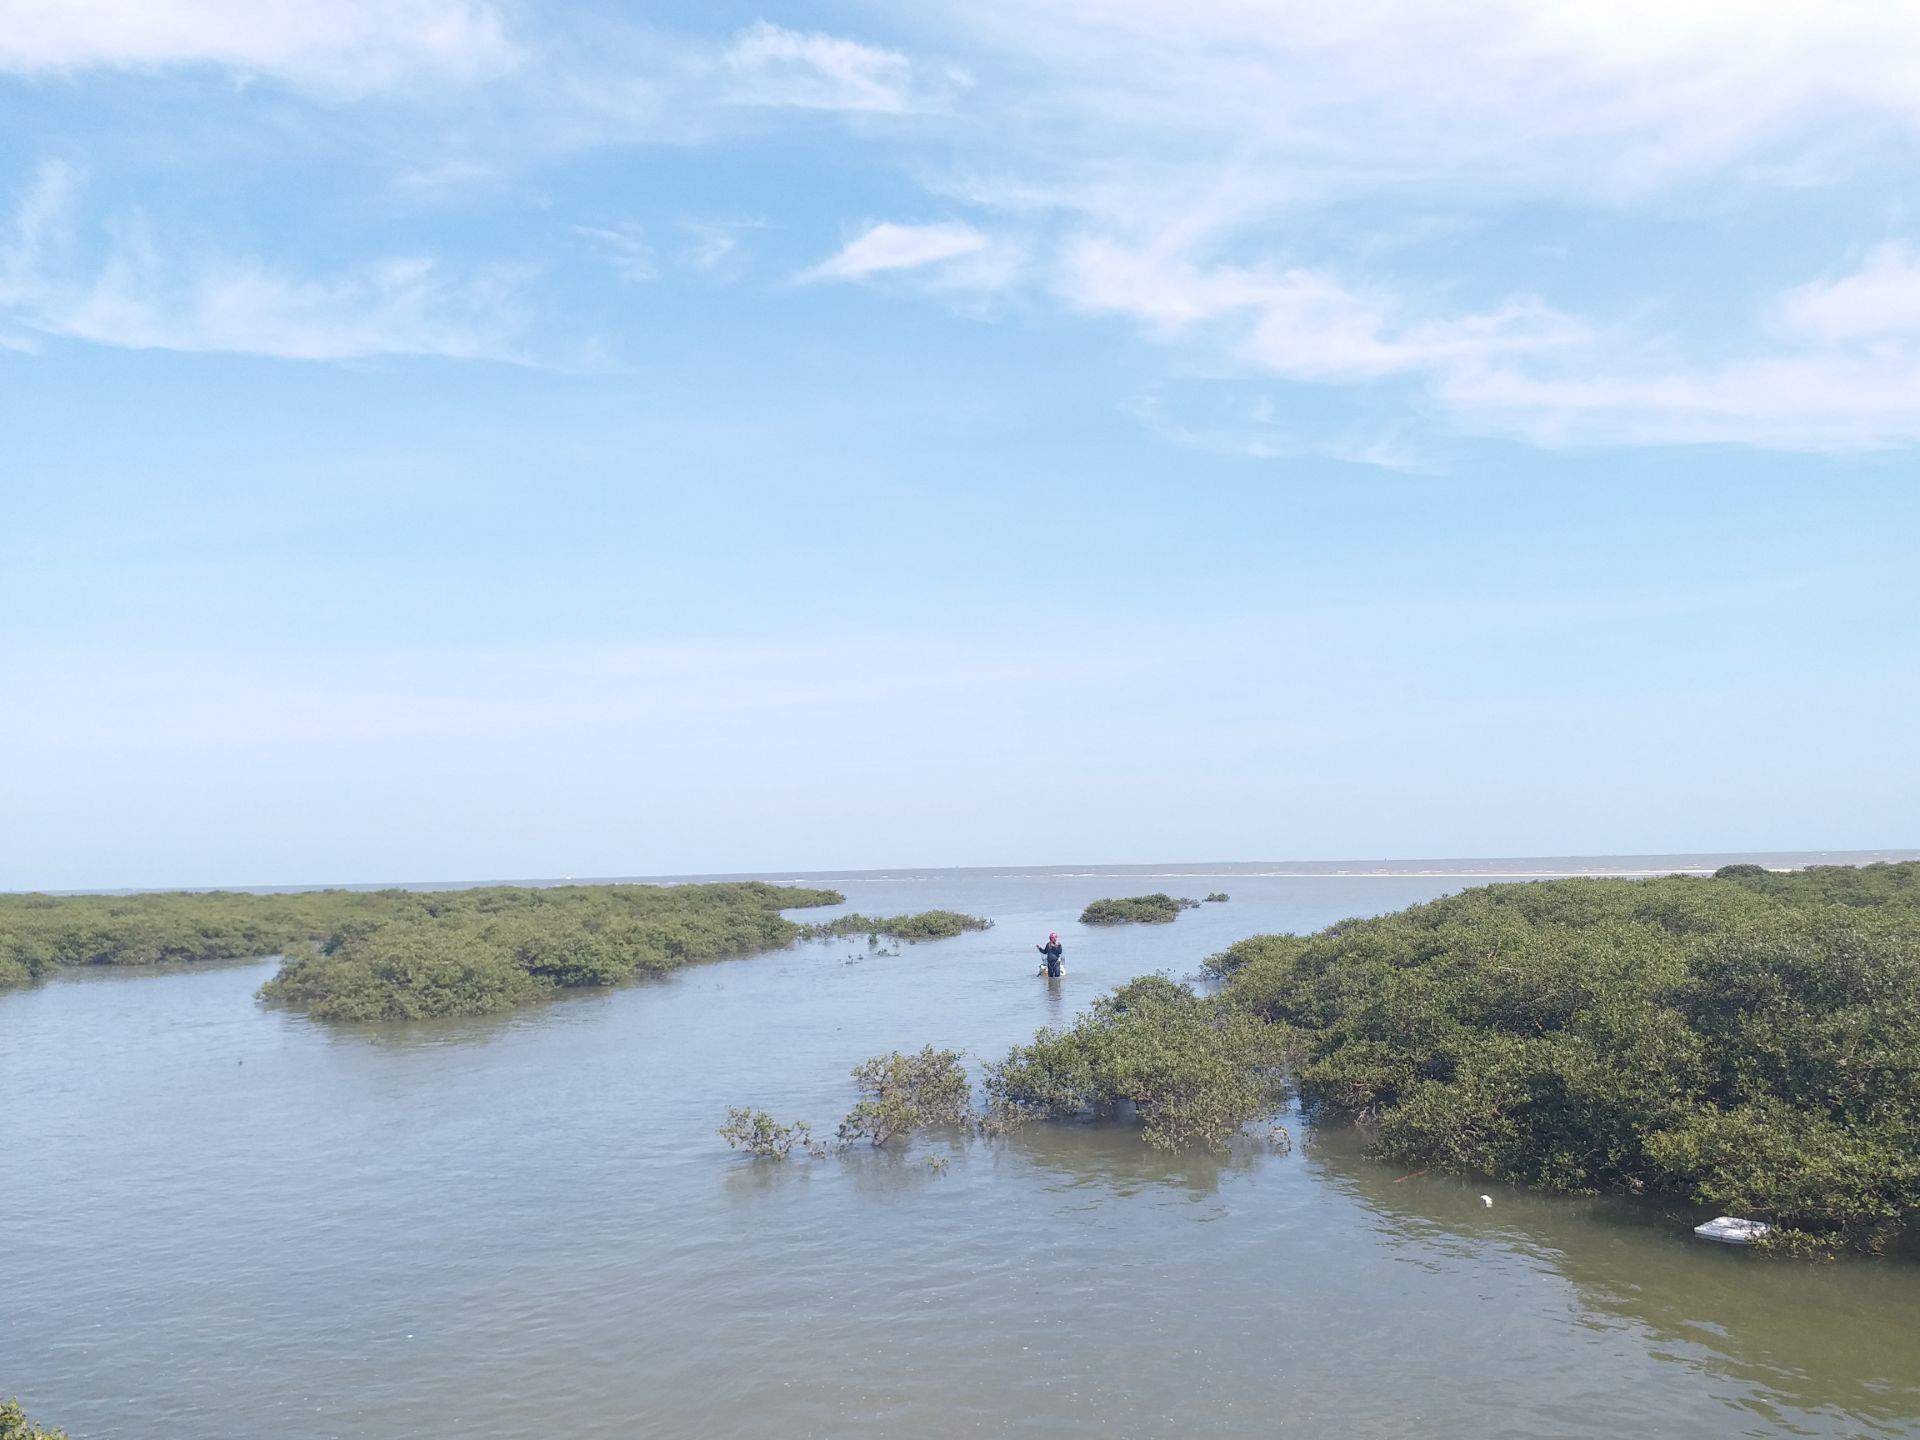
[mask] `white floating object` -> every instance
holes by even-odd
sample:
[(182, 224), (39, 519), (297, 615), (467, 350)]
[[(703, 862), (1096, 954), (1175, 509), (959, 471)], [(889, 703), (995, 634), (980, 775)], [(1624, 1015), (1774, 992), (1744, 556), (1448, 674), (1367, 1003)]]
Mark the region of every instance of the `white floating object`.
[(1491, 1208), (1493, 1204), (1492, 1196), (1483, 1194), (1480, 1197), (1484, 1206)]
[(1735, 1217), (1721, 1216), (1695, 1227), (1693, 1232), (1697, 1237), (1722, 1243), (1736, 1245), (1747, 1245), (1768, 1235), (1772, 1227), (1766, 1223)]

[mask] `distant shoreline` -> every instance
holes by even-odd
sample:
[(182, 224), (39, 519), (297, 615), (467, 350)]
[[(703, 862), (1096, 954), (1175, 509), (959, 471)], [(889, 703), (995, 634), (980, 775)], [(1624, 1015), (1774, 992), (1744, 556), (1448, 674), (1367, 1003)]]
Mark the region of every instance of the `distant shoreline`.
[(268, 894), (326, 890), (458, 890), (501, 886), (524, 887), (633, 884), (661, 885), (759, 880), (771, 883), (804, 883), (827, 877), (864, 883), (913, 883), (933, 877), (1026, 877), (1050, 879), (1123, 877), (1179, 879), (1228, 878), (1292, 878), (1528, 880), (1570, 878), (1643, 878), (1671, 874), (1707, 875), (1727, 863), (1747, 863), (1782, 872), (1814, 865), (1860, 865), (1920, 859), (1920, 847), (1887, 849), (1750, 852), (1686, 852), (1638, 854), (1425, 858), (1402, 861), (1236, 861), (984, 866), (909, 866), (833, 870), (772, 869), (756, 871), (578, 877), (494, 878), (471, 880), (315, 882), (54, 889), (0, 893), (42, 893), (58, 895), (228, 892)]

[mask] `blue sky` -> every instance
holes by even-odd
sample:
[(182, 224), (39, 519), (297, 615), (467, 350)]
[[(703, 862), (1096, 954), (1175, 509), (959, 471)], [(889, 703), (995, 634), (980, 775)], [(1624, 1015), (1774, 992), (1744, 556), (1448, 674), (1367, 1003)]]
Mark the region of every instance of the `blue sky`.
[(1920, 504), (1913, 453), (1920, 436), (1920, 15), (1877, 4), (1248, 0), (603, 6), (449, 0), (0, 0), (0, 887), (653, 873), (906, 864), (1471, 855), (1920, 845)]

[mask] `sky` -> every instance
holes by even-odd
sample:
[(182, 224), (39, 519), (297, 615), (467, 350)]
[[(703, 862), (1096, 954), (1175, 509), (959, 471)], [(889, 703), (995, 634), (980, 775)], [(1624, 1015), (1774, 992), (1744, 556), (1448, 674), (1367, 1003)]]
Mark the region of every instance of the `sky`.
[(910, 865), (1498, 856), (1920, 846), (1920, 8), (1857, 0), (1343, 0), (922, 0), (922, 4), (566, 4), (505, 0), (0, 0), (0, 889), (711, 873)]

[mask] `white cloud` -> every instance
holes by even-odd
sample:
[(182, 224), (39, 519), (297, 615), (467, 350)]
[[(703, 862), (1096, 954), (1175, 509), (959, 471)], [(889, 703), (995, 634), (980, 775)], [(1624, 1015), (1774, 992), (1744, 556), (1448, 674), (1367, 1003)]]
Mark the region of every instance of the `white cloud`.
[(741, 241), (744, 233), (771, 228), (766, 220), (756, 218), (720, 219), (684, 218), (679, 222), (681, 230), (689, 237), (680, 254), (680, 259), (691, 268), (711, 276), (729, 276), (738, 270), (742, 258)]
[[(1072, 310), (1129, 319), (1191, 368), (1355, 390), (1395, 381), (1431, 424), (1547, 444), (1733, 443), (1826, 451), (1920, 442), (1920, 251), (1886, 243), (1849, 276), (1689, 305), (1664, 305), (1653, 270), (1613, 316), (1579, 313), (1526, 285), (1497, 286), (1501, 237), (1470, 253), (1451, 224), (1384, 254), (1333, 207), (1367, 205), (1399, 226), (1430, 212), (1502, 222), (1524, 206), (1576, 207), (1598, 228), (1650, 207), (1743, 247), (1741, 198), (1902, 163), (1920, 126), (1920, 9), (1858, 0), (1815, 6), (1784, 0), (1358, 0), (1333, 8), (1272, 0), (984, 0), (948, 14), (984, 51), (966, 56), (1001, 109), (961, 134), (952, 169), (928, 183), (958, 205), (1017, 215), (1030, 234), (1050, 234), (1049, 287)], [(1318, 443), (1289, 436), (1273, 442), (1255, 430), (1243, 447), (1295, 454)], [(865, 274), (859, 240), (815, 273)], [(1562, 269), (1570, 296), (1579, 285), (1590, 230)], [(904, 237), (875, 236), (877, 254), (912, 253)], [(1216, 443), (1221, 426), (1200, 425), (1197, 443)]]
[(659, 278), (653, 254), (642, 227), (632, 222), (622, 222), (611, 226), (598, 227), (577, 225), (573, 228), (575, 233), (596, 243), (606, 255), (619, 277), (630, 283), (642, 283)]
[(1444, 467), (1404, 434), (1404, 426), (1370, 432), (1358, 428), (1327, 433), (1279, 420), (1269, 402), (1217, 408), (1196, 418), (1174, 415), (1162, 395), (1149, 394), (1124, 407), (1133, 417), (1161, 438), (1186, 447), (1258, 461), (1272, 461), (1311, 457), (1331, 459), (1409, 474), (1436, 474)]
[(100, 260), (89, 263), (80, 258), (74, 236), (78, 182), (66, 166), (44, 165), (13, 217), (0, 252), (0, 319), (30, 332), (127, 348), (248, 354), (300, 360), (343, 360), (389, 356), (432, 356), (461, 359), (517, 360), (521, 272), (497, 266), (455, 277), (430, 258), (394, 257), (318, 277), (295, 275), (253, 259), (208, 257), (182, 263), (163, 257), (144, 223), (137, 218), (121, 226)]
[(1790, 450), (1840, 452), (1920, 443), (1920, 261), (1911, 245), (1893, 241), (1875, 247), (1858, 270), (1838, 278), (1793, 287), (1760, 308), (1751, 342), (1721, 342), (1722, 354), (1676, 361), (1671, 337), (1640, 340), (1618, 337), (1580, 357), (1578, 366), (1499, 363), (1453, 367), (1439, 376), (1435, 394), (1469, 427), (1516, 436), (1540, 444), (1735, 444)]
[(1824, 341), (1857, 340), (1901, 334), (1920, 334), (1920, 257), (1911, 245), (1890, 241), (1874, 248), (1859, 271), (1836, 280), (1812, 283), (1790, 291), (1782, 298), (1779, 314), (1786, 327)]
[(731, 98), (741, 104), (809, 109), (900, 114), (909, 110), (913, 65), (901, 54), (826, 34), (797, 32), (763, 21), (737, 35), (722, 59), (731, 83)]
[(991, 243), (986, 235), (961, 221), (916, 225), (882, 222), (873, 224), (834, 255), (804, 273), (802, 279), (861, 280), (879, 274), (927, 267), (986, 252)]
[(1243, 215), (1303, 196), (1409, 191), (1469, 183), (1484, 191), (1624, 200), (1742, 161), (1776, 166), (1795, 152), (1828, 144), (1837, 126), (1856, 132), (1886, 120), (1920, 124), (1920, 10), (1870, 0), (1512, 0), (1349, 0), (1338, 7), (1263, 0), (980, 0), (957, 13), (981, 42), (1036, 75), (1008, 149), (1022, 158), (1014, 183), (1120, 218), (1171, 214), (1134, 207), (1139, 186), (1197, 194), (1217, 185), (1216, 206)]
[(424, 76), (466, 81), (495, 76), (511, 68), (518, 54), (497, 9), (481, 0), (143, 0), (0, 0), (0, 71), (34, 74), (99, 68), (138, 69), (201, 65), (272, 77), (302, 85), (353, 92), (387, 88)]
[(738, 247), (737, 228), (725, 223), (689, 220), (682, 222), (682, 228), (692, 237), (684, 252), (685, 261), (695, 269), (708, 272), (718, 271), (733, 256)]
[[(1542, 446), (1716, 444), (1833, 452), (1920, 443), (1920, 262), (1905, 244), (1881, 245), (1854, 274), (1797, 288), (1757, 307), (1749, 344), (1718, 357), (1678, 358), (1675, 336), (1593, 324), (1522, 296), (1489, 310), (1454, 314), (1416, 307), (1409, 297), (1388, 287), (1356, 288), (1326, 270), (1199, 263), (1177, 253), (1133, 249), (1111, 240), (1084, 239), (1066, 246), (1056, 284), (1062, 298), (1079, 310), (1133, 319), (1154, 339), (1240, 373), (1346, 387), (1392, 379), (1410, 383), (1422, 404), (1456, 432), (1509, 437)], [(1430, 463), (1398, 442), (1386, 451), (1243, 420), (1184, 423), (1144, 404), (1134, 412), (1166, 439), (1268, 459), (1315, 452), (1415, 469)]]
[(1872, 357), (1841, 352), (1817, 351), (1735, 359), (1687, 367), (1635, 366), (1631, 356), (1607, 356), (1591, 371), (1532, 372), (1504, 367), (1453, 372), (1440, 377), (1435, 392), (1466, 430), (1511, 436), (1544, 446), (1718, 444), (1816, 452), (1847, 452), (1920, 442), (1920, 356)]
[[(1648, 213), (1743, 252), (1742, 278), (1761, 272), (1766, 254), (1743, 202), (1775, 187), (1816, 185), (1837, 173), (1904, 164), (1920, 123), (1920, 7), (1861, 0), (1349, 0), (1338, 7), (1273, 0), (989, 0), (889, 12), (890, 25), (921, 25), (930, 42), (876, 44), (764, 22), (702, 37), (469, 0), (0, 0), (0, 74), (197, 66), (343, 92), (514, 74), (480, 91), (401, 188), (444, 197), (494, 177), (529, 155), (642, 139), (704, 144), (792, 123), (791, 110), (831, 111), (858, 122), (905, 116), (942, 148), (915, 147), (901, 162), (947, 202), (944, 223), (871, 223), (801, 280), (882, 281), (967, 301), (1024, 283), (1077, 313), (1126, 320), (1185, 368), (1406, 398), (1421, 424), (1550, 444), (1712, 441), (1828, 450), (1920, 442), (1920, 248), (1889, 239), (1837, 278), (1805, 260), (1746, 294), (1662, 295), (1659, 266), (1625, 279)], [(298, 356), (516, 354), (519, 276), (504, 268), (457, 274), (426, 259), (390, 258), (314, 275), (213, 252), (163, 259), (136, 227), (88, 264), (70, 233), (73, 175), (52, 167), (0, 235), (0, 327), (15, 347), (37, 332), (132, 344)], [(713, 272), (728, 263), (738, 227), (703, 223), (659, 241), (662, 259)], [(656, 250), (635, 226), (581, 227), (629, 281), (652, 276)], [(1565, 243), (1570, 261), (1503, 284), (1503, 264), (1537, 241)], [(1874, 238), (1900, 233), (1899, 217), (1874, 193), (1851, 213), (1877, 205)], [(1394, 247), (1372, 243), (1387, 228), (1414, 237)], [(1626, 249), (1602, 254), (1620, 220)], [(964, 120), (941, 115), (965, 91)]]
[(40, 164), (0, 237), (0, 307), (13, 307), (32, 297), (42, 284), (41, 277), (51, 251), (64, 246), (69, 236), (72, 210), (79, 185), (78, 172), (63, 162), (51, 161)]
[(1533, 299), (1514, 299), (1493, 312), (1452, 316), (1409, 316), (1404, 301), (1387, 291), (1356, 289), (1325, 269), (1201, 264), (1179, 253), (1134, 249), (1108, 239), (1084, 238), (1065, 247), (1059, 279), (1060, 293), (1079, 309), (1135, 317), (1163, 339), (1178, 340), (1207, 325), (1207, 339), (1241, 361), (1272, 374), (1306, 381), (1363, 381), (1577, 344), (1587, 338), (1587, 327)]
[(492, 165), (471, 159), (457, 158), (444, 158), (404, 170), (395, 177), (395, 185), (401, 191), (418, 196), (440, 196), (498, 181), (499, 173)]
[(171, 285), (147, 252), (132, 250), (119, 253), (91, 286), (64, 307), (41, 316), (40, 325), (54, 334), (121, 347), (233, 353), (318, 361), (397, 356), (509, 360), (517, 358), (514, 342), (516, 272), (494, 272), (459, 278), (449, 276), (430, 258), (394, 258), (318, 278), (297, 277), (250, 262), (211, 264)]

